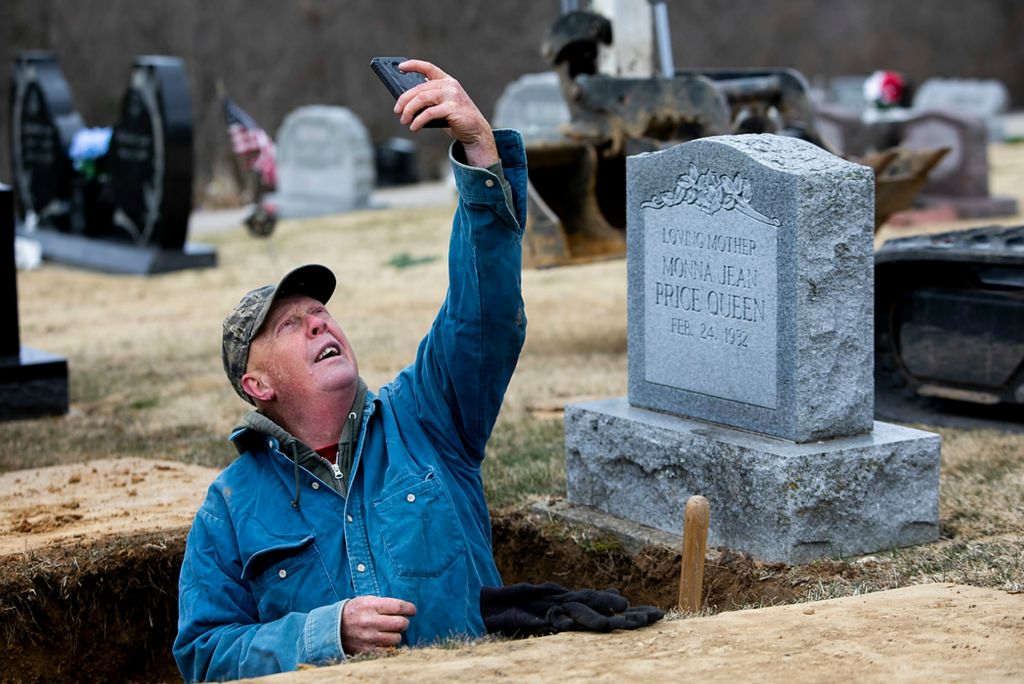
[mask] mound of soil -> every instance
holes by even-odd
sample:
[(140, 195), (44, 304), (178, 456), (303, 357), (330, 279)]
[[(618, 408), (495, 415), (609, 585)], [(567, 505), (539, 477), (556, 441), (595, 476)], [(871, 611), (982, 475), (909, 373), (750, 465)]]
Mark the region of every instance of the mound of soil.
[(713, 616), (660, 622), (642, 629), (604, 634), (571, 632), (517, 641), (497, 641), (460, 647), (404, 650), (391, 657), (277, 675), (273, 681), (291, 684), (338, 681), (496, 684), (508, 682), (660, 682), (664, 681), (873, 682), (997, 681), (1018, 682), (1024, 678), (1024, 596), (956, 584), (929, 584), (811, 603), (722, 613)]

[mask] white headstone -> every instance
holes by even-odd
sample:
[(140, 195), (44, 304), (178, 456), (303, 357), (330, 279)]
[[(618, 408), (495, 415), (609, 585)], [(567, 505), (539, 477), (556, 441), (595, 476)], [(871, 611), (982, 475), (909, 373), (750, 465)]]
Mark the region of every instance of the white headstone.
[(988, 129), (990, 141), (1001, 141), (1003, 137), (1001, 117), (1009, 108), (1009, 94), (1005, 85), (998, 80), (956, 79), (931, 78), (925, 81), (916, 92), (913, 101), (913, 108), (917, 110), (944, 110), (974, 116), (983, 119)]
[(278, 189), (268, 200), (283, 218), (321, 215), (349, 211), (367, 206), (376, 178), (373, 149), (368, 132), (358, 117), (350, 109), (334, 106), (314, 105), (300, 108), (290, 113), (285, 119), (277, 134)]
[(497, 128), (514, 128), (522, 134), (527, 142), (536, 141), (560, 136), (559, 129), (570, 122), (571, 116), (562, 94), (557, 72), (542, 72), (533, 74), (525, 74), (507, 86), (496, 103), (492, 123)]

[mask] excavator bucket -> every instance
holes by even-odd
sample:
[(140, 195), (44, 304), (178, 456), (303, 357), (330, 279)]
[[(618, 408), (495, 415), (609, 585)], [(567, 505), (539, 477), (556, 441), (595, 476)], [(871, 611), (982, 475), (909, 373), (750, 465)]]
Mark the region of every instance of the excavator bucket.
[(599, 178), (606, 178), (607, 174), (598, 174), (599, 161), (595, 149), (584, 145), (562, 144), (528, 148), (529, 167), (528, 216), (524, 240), (524, 262), (528, 267), (541, 268), (624, 256), (626, 248), (624, 226), (621, 218), (624, 214), (624, 207), (611, 207), (610, 212), (621, 222), (617, 228), (611, 224), (602, 208), (597, 186)]
[(875, 173), (876, 184), (875, 205), (875, 228), (876, 232), (894, 213), (911, 208), (915, 199), (928, 180), (928, 174), (950, 150), (945, 148), (921, 150), (893, 148), (850, 160), (870, 167)]
[[(541, 74), (529, 75), (535, 99), (518, 103), (518, 119), (495, 116), (495, 125), (516, 127), (524, 132), (529, 170), (529, 206), (524, 238), (524, 266), (537, 268), (560, 266), (626, 255), (626, 157), (634, 153), (654, 151), (706, 136), (751, 133), (770, 133), (798, 137), (826, 148), (814, 125), (815, 114), (805, 77), (791, 69), (740, 69), (672, 70), (668, 76), (621, 76), (598, 73), (597, 62), (600, 47), (612, 43), (611, 23), (594, 12), (576, 11), (563, 14), (555, 23), (542, 51), (554, 65), (557, 80), (539, 78)], [(908, 208), (947, 149), (927, 150), (893, 149), (854, 160), (872, 167), (876, 174), (876, 230), (893, 212)], [(538, 114), (556, 109), (555, 124), (538, 126)]]

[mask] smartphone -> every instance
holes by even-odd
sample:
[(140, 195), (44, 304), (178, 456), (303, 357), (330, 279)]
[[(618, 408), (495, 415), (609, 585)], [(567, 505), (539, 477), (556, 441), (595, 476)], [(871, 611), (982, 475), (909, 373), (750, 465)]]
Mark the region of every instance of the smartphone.
[[(370, 68), (376, 74), (396, 101), (400, 95), (407, 90), (426, 81), (426, 77), (417, 72), (404, 72), (398, 69), (398, 65), (407, 60), (405, 57), (374, 57), (370, 62)], [(436, 119), (425, 124), (425, 128), (443, 128), (448, 127), (446, 119)]]

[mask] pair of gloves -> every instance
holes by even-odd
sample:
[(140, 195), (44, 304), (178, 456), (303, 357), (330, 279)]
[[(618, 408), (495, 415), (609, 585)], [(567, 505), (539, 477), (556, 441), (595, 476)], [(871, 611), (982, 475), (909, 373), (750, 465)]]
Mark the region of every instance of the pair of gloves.
[(598, 590), (586, 589), (571, 591), (551, 581), (540, 585), (524, 583), (501, 587), (482, 587), (480, 597), (481, 613), (488, 633), (497, 633), (511, 637), (523, 637), (544, 635), (565, 631), (582, 631), (605, 632), (617, 629), (635, 629), (659, 621), (664, 615), (663, 610), (650, 606), (631, 606), (615, 589)]

